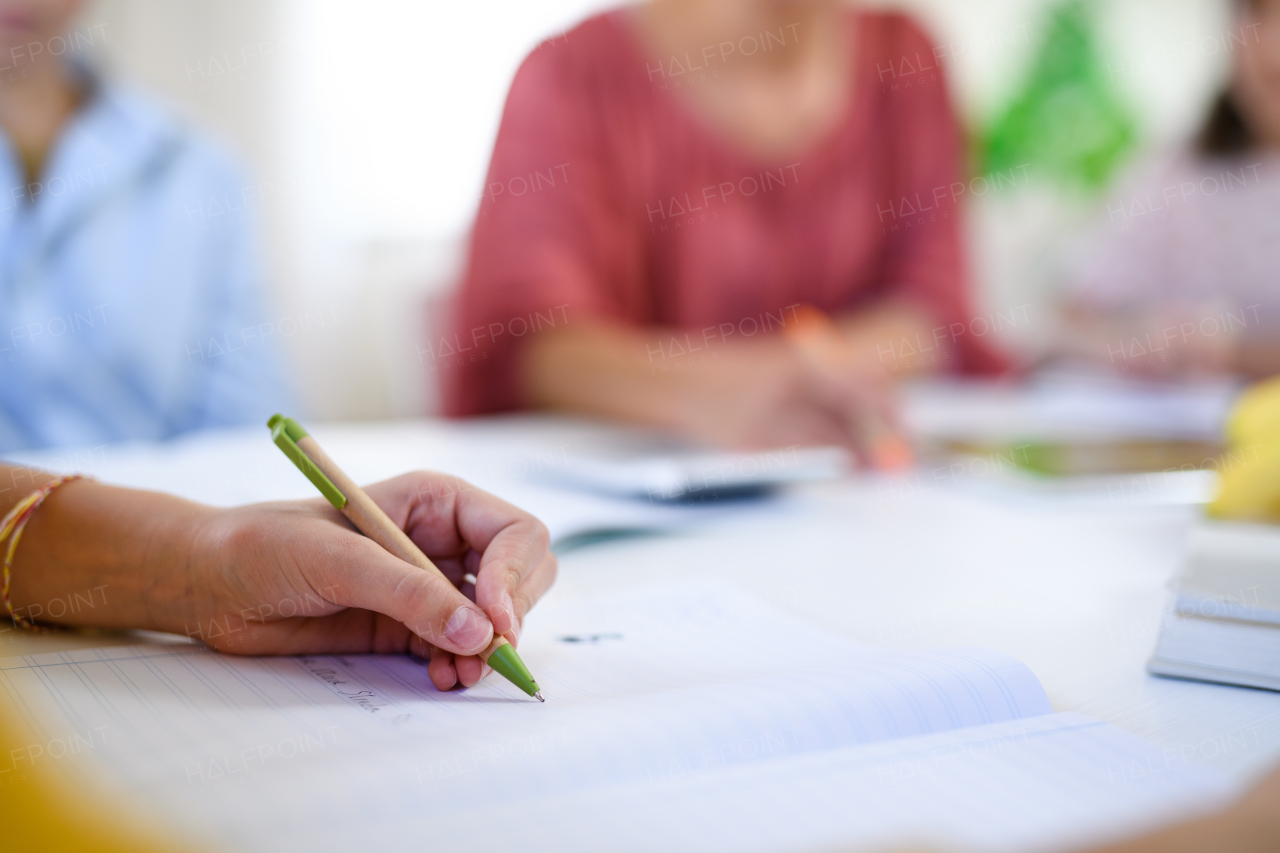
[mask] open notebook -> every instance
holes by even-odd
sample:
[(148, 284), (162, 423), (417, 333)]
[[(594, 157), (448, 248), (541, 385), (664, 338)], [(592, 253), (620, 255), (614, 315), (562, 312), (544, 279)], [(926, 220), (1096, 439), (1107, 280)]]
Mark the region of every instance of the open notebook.
[(1132, 828), (1223, 795), (1225, 782), (1113, 727), (1076, 714), (1053, 714), (1045, 692), (1027, 667), (1001, 654), (971, 649), (899, 653), (855, 644), (806, 626), (728, 584), (696, 580), (571, 604), (551, 602), (530, 617), (521, 651), (548, 698), (540, 705), (493, 676), (475, 689), (442, 694), (431, 688), (421, 664), (402, 656), (327, 656), (249, 659), (218, 655), (188, 645), (115, 647), (0, 660), (0, 691), (47, 741), (12, 753), (13, 762), (49, 761), (88, 796), (110, 789), (217, 849), (294, 849), (641, 850), (801, 850), (918, 840), (989, 849), (1055, 845)]

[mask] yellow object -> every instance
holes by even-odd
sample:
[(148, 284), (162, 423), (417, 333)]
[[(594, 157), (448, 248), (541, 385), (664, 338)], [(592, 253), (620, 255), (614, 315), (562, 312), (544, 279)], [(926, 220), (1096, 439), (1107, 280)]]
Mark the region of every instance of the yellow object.
[(1234, 407), (1226, 428), (1228, 450), (1220, 465), (1220, 477), (1217, 496), (1208, 508), (1208, 514), (1215, 518), (1245, 521), (1280, 523), (1280, 376), (1257, 384), (1244, 393)]
[(44, 741), (25, 725), (8, 702), (0, 702), (0, 829), (6, 850), (52, 853), (147, 853), (187, 848), (174, 846), (171, 840), (125, 825), (115, 810), (87, 799), (81, 791), (73, 789), (56, 765), (58, 760), (37, 749)]

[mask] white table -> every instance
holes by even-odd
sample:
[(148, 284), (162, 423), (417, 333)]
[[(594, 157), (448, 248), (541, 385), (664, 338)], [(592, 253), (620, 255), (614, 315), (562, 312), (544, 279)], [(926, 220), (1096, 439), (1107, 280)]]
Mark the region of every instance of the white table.
[[(1280, 759), (1280, 693), (1154, 678), (1143, 671), (1159, 630), (1166, 589), (1198, 510), (1187, 506), (1134, 507), (1102, 495), (1096, 502), (1059, 502), (1004, 487), (979, 491), (956, 484), (905, 490), (872, 480), (850, 480), (798, 488), (781, 499), (753, 505), (677, 533), (607, 542), (567, 551), (553, 596), (576, 597), (695, 573), (731, 578), (784, 609), (863, 642), (900, 647), (983, 646), (1007, 652), (1025, 662), (1043, 682), (1056, 710), (1088, 713), (1150, 739), (1175, 754), (1247, 779)], [(171, 448), (115, 448), (40, 457), (48, 466), (87, 469), (110, 481), (171, 489), (216, 503), (310, 495), (310, 488), (268, 442), (264, 429), (188, 441)], [(485, 469), (465, 450), (476, 429), (427, 423), (316, 427), (317, 436), (357, 480), (374, 480), (412, 467), (461, 468), (479, 484), (501, 490), (524, 453)], [(25, 635), (11, 630), (0, 634), (0, 656), (132, 641), (124, 638)], [(523, 434), (528, 424), (488, 426), (489, 435)], [(543, 424), (543, 439), (564, 426)]]

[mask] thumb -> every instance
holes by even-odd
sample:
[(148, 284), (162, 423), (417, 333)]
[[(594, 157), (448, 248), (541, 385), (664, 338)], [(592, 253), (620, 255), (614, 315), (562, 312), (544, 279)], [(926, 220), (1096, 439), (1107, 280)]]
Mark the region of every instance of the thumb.
[(438, 572), (425, 570), (399, 559), (369, 539), (360, 536), (349, 543), (352, 554), (337, 555), (336, 564), (328, 567), (324, 584), (316, 584), (317, 589), (332, 588), (331, 600), (341, 605), (380, 612), (402, 623), (428, 643), (459, 655), (474, 655), (484, 650), (493, 639), (493, 627), (487, 615)]

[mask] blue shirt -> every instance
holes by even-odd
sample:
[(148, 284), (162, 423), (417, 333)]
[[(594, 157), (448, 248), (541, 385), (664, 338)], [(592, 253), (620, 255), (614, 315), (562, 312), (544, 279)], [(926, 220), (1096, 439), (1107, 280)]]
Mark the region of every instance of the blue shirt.
[(28, 184), (12, 143), (0, 132), (0, 452), (42, 447), (162, 439), (200, 428), (258, 423), (290, 405), (275, 342), (284, 319), (270, 314), (263, 305), (254, 242), (254, 188), (219, 149), (143, 97), (114, 87), (99, 87), (62, 132), (37, 183)]

